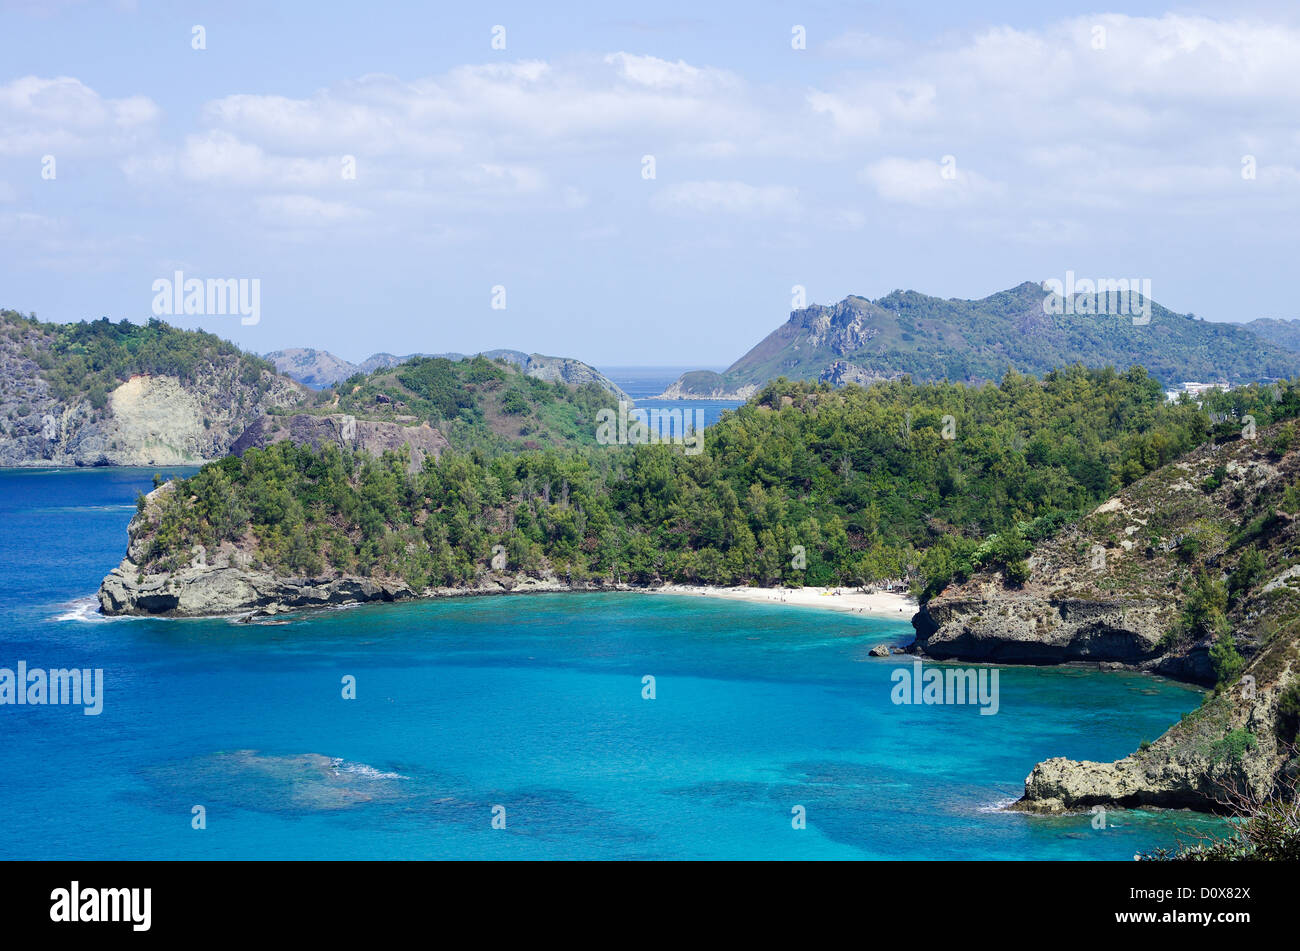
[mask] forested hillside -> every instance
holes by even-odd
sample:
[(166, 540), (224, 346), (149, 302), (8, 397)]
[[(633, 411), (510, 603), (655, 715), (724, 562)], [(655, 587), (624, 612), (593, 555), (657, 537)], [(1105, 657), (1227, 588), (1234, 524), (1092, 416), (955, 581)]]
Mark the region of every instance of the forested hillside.
[[(409, 474), (404, 456), (373, 457), (281, 446), (212, 464), (171, 492), (145, 503), (131, 533), (141, 574), (178, 569), (194, 545), (239, 547), (259, 569), (298, 575), (355, 575), (402, 579), (414, 589), (469, 584), (489, 571), (495, 545), (507, 553), (502, 571), (578, 581), (852, 584), (909, 576), (919, 591), (931, 591), (982, 564), (1021, 562), (1029, 546), (1124, 486), (1207, 439), (1217, 425), (1227, 433), (1248, 412), (1262, 425), (1297, 411), (1300, 395), (1293, 387), (1251, 388), (1211, 396), (1203, 409), (1189, 403), (1165, 404), (1159, 383), (1139, 368), (1122, 373), (1076, 367), (1033, 378), (1010, 373), (996, 385), (884, 383), (865, 388), (778, 381), (708, 431), (704, 453), (691, 457), (675, 446), (601, 447), (502, 454), (448, 451)], [(416, 399), (445, 415), (463, 398), (443, 365), (408, 365), (405, 384)], [(485, 361), (466, 370), (508, 392), (511, 383)], [(358, 405), (371, 406), (373, 384), (356, 384)]]

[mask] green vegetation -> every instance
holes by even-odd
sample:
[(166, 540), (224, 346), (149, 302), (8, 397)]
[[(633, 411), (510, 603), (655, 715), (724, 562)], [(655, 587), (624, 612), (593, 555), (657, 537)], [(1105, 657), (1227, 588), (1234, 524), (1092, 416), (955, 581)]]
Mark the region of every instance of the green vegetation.
[(425, 421), (442, 432), (455, 449), (493, 453), (551, 447), (595, 446), (596, 416), (600, 409), (617, 406), (615, 397), (595, 383), (576, 386), (560, 382), (549, 382), (527, 376), (503, 358), (478, 356), (457, 361), (438, 357), (418, 357), (395, 367), (381, 369), (371, 374), (357, 374), (334, 387), (314, 394), (309, 407), (296, 406), (287, 412), (345, 413), (365, 418), (402, 422)]
[(797, 312), (722, 373), (682, 377), (684, 390), (696, 394), (719, 388), (734, 391), (744, 385), (762, 385), (778, 376), (817, 381), (833, 364), (845, 363), (872, 377), (890, 378), (902, 373), (916, 380), (997, 380), (1010, 368), (1037, 375), (1078, 362), (1094, 367), (1142, 365), (1166, 385), (1187, 380), (1228, 380), (1236, 384), (1296, 376), (1300, 368), (1296, 347), (1274, 335), (1259, 336), (1238, 325), (1205, 321), (1152, 304), (1149, 323), (1134, 323), (1130, 316), (1110, 314), (1045, 314), (1045, 293), (1040, 284), (1029, 282), (979, 300), (944, 299), (910, 291), (896, 291), (875, 301), (853, 295), (832, 306), (811, 306)]
[[(164, 567), (189, 555), (191, 545), (239, 541), (251, 530), (262, 563), (293, 574), (354, 573), (402, 577), (416, 587), (467, 583), (484, 570), (495, 544), (506, 547), (510, 570), (580, 580), (647, 582), (657, 579), (722, 584), (856, 584), (906, 577), (926, 596), (983, 565), (1003, 568), (1010, 583), (1022, 582), (1029, 548), (1117, 489), (1208, 438), (1210, 423), (1194, 405), (1166, 405), (1158, 383), (1139, 368), (1122, 373), (1073, 367), (1037, 379), (1009, 373), (999, 385), (913, 384), (906, 380), (859, 388), (776, 381), (708, 431), (703, 454), (686, 456), (677, 445), (549, 448), (534, 452), (496, 452), (511, 441), (501, 438), (451, 450), (410, 476), (402, 453), (380, 459), (280, 445), (208, 466), (162, 501), (149, 560)], [(555, 426), (547, 408), (563, 408), (569, 426), (589, 426), (609, 395), (539, 383), (479, 357), (456, 364), (435, 358), (340, 386), (341, 411), (440, 413), (454, 407), (470, 432), (482, 434), (493, 417), (472, 415), (517, 388), (538, 401), (529, 419)], [(1280, 403), (1257, 393), (1258, 412), (1295, 412), (1300, 396), (1288, 389)], [(472, 392), (480, 402), (462, 407), (462, 392)], [(944, 438), (946, 416), (959, 438)]]
[(233, 344), (210, 333), (178, 329), (154, 318), (142, 326), (125, 320), (113, 324), (106, 318), (72, 324), (47, 324), (11, 311), (0, 311), (0, 331), (15, 339), (26, 339), (22, 355), (38, 364), (53, 396), (68, 404), (87, 398), (95, 409), (104, 409), (110, 392), (135, 374), (172, 375), (187, 383), (215, 363), (224, 360), (239, 360), (240, 381), (263, 392), (268, 385), (262, 374), (276, 372), (266, 360), (244, 353)]

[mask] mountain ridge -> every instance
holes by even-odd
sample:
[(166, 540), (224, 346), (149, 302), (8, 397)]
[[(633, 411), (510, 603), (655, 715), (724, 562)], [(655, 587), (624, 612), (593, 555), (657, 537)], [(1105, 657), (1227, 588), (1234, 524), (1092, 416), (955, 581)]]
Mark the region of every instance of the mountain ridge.
[(619, 399), (630, 401), (630, 397), (616, 384), (593, 366), (575, 358), (551, 356), (503, 348), (468, 354), (449, 352), (432, 354), (414, 353), (399, 356), (385, 352), (374, 353), (359, 363), (352, 363), (328, 351), (311, 348), (284, 348), (264, 355), (279, 371), (313, 388), (324, 388), (341, 383), (357, 375), (369, 375), (378, 370), (391, 369), (415, 359), (445, 359), (458, 362), (477, 355), (492, 360), (500, 358), (518, 367), (528, 376), (550, 382), (560, 382), (578, 385), (595, 383)]
[[(1062, 313), (1050, 313), (1053, 301), (1042, 285), (1028, 281), (980, 299), (940, 298), (900, 289), (875, 300), (852, 294), (831, 305), (814, 304), (792, 311), (786, 322), (769, 333), (721, 373), (694, 370), (683, 375), (660, 396), (665, 399), (723, 398), (746, 399), (772, 379), (864, 384), (909, 376), (916, 382), (950, 381), (980, 383), (998, 379), (1009, 369), (1036, 376), (1075, 362), (1092, 367), (1141, 365), (1166, 385), (1187, 381), (1227, 379), (1235, 384), (1289, 378), (1300, 372), (1300, 354), (1269, 342), (1242, 325), (1203, 321), (1189, 314), (1178, 314), (1139, 294), (1074, 294), (1054, 299)], [(1089, 303), (1121, 312), (1100, 314), (1081, 312)]]

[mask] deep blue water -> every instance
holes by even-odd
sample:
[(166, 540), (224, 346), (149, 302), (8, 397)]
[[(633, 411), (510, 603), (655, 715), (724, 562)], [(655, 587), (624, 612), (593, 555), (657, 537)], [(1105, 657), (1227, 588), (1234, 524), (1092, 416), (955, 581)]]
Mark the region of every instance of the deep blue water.
[[(1034, 762), (1053, 755), (1112, 760), (1159, 733), (1200, 700), (1197, 691), (1140, 676), (1064, 670), (1003, 669), (998, 715), (982, 717), (975, 706), (894, 706), (890, 673), (906, 661), (868, 657), (870, 646), (911, 640), (906, 624), (807, 609), (635, 594), (504, 597), (356, 608), (306, 615), (287, 624), (243, 625), (225, 621), (105, 620), (88, 613), (85, 600), (122, 554), (135, 492), (149, 487), (151, 470), (0, 471), (0, 667), (101, 667), (106, 679), (104, 710), (97, 718), (70, 707), (0, 706), (0, 858), (1128, 858), (1212, 822), (1184, 813), (1114, 812), (1102, 831), (1085, 815), (1044, 820), (996, 810), (1017, 793)], [(190, 828), (194, 805), (206, 807), (207, 829)], [(343, 700), (341, 680), (356, 677), (357, 699)], [(656, 699), (641, 698), (644, 675), (656, 677)], [(807, 828), (792, 829), (792, 807), (806, 808)], [(493, 806), (505, 807), (505, 829), (492, 829)]]

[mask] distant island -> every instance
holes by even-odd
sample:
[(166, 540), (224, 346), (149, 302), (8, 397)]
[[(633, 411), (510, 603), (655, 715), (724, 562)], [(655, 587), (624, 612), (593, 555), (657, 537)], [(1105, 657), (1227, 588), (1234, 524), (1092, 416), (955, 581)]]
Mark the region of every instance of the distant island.
[(1055, 314), (1042, 284), (1028, 282), (978, 300), (942, 299), (911, 291), (896, 291), (875, 301), (853, 295), (831, 306), (813, 305), (792, 311), (790, 318), (722, 372), (702, 370), (686, 372), (661, 395), (666, 399), (747, 399), (775, 377), (840, 385), (909, 377), (916, 381), (982, 382), (1000, 379), (1008, 369), (1037, 375), (1075, 363), (1124, 369), (1139, 364), (1165, 385), (1194, 380), (1226, 380), (1235, 384), (1287, 378), (1300, 374), (1300, 335), (1285, 321), (1258, 320), (1244, 325), (1203, 321), (1130, 294), (1094, 295), (1100, 305), (1119, 313), (1098, 313), (1095, 308), (1061, 305)]

